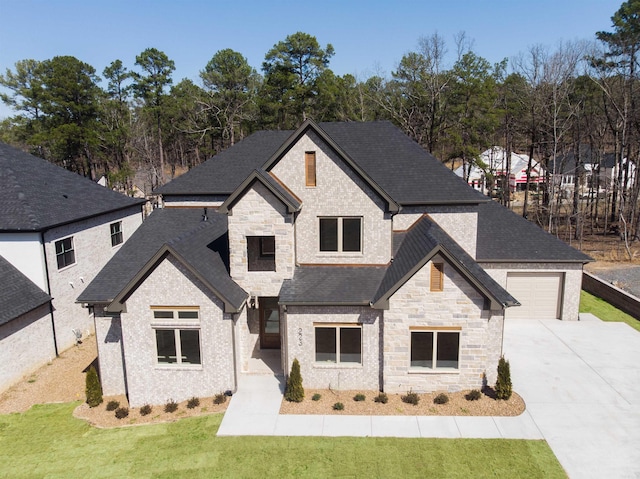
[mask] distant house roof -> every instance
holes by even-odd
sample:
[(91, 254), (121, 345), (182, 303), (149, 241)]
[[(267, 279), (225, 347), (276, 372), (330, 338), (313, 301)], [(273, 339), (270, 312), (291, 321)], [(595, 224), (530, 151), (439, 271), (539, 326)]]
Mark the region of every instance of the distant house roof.
[(495, 202), (493, 201), (479, 205), (478, 218), (476, 260), (480, 262), (569, 262), (584, 263), (592, 261), (590, 257), (568, 245), (559, 239), (549, 234), (535, 224)]
[(374, 307), (382, 307), (387, 300), (409, 279), (437, 254), (443, 256), (451, 266), (464, 276), (477, 291), (494, 304), (502, 308), (519, 305), (518, 301), (514, 298), (480, 267), (476, 261), (469, 255), (443, 230), (426, 216), (422, 216), (407, 232), (373, 299)]
[(85, 178), (8, 145), (0, 142), (0, 214), (0, 231), (42, 231), (52, 227), (143, 204), (145, 200), (133, 199), (105, 188)]
[(52, 298), (37, 286), (9, 262), (4, 257), (0, 256), (0, 276), (2, 279), (2, 286), (0, 289), (0, 325), (5, 324), (36, 308), (48, 303)]
[(390, 122), (347, 122), (321, 123), (305, 122), (297, 131), (263, 131), (255, 133), (232, 147), (160, 188), (156, 192), (167, 196), (176, 195), (230, 195), (256, 169), (268, 169), (281, 155), (285, 154), (292, 141), (311, 128), (382, 196), (390, 203), (406, 205), (439, 204), (473, 204), (487, 201), (486, 197), (467, 187), (466, 183), (452, 175), (445, 166)]
[(610, 169), (614, 167), (616, 163), (615, 155), (612, 153), (607, 153), (601, 154), (600, 152), (592, 150), (589, 145), (584, 144), (579, 147), (579, 157), (574, 150), (566, 154), (556, 156), (556, 158), (550, 158), (548, 162), (548, 169), (550, 174), (574, 175), (579, 171), (592, 170), (594, 165), (599, 165), (605, 168)]
[(167, 254), (171, 254), (181, 262), (232, 309), (239, 309), (248, 295), (229, 277), (228, 263), (227, 216), (210, 211), (205, 217), (203, 209), (171, 209), (167, 208), (154, 211), (134, 233), (79, 296), (77, 301), (84, 303), (111, 303), (117, 300), (123, 300), (137, 284), (141, 276), (152, 270)]

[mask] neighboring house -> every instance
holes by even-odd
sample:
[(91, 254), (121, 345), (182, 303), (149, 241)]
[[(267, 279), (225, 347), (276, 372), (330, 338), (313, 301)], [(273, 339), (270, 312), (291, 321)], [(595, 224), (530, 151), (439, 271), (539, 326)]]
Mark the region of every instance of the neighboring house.
[[(495, 193), (495, 189), (501, 189), (508, 184), (511, 192), (525, 190), (527, 182), (527, 170), (530, 156), (511, 152), (510, 165), (506, 163), (507, 156), (503, 147), (495, 146), (480, 154), (480, 162), (484, 167), (475, 164), (465, 169), (463, 165), (455, 170), (455, 174), (463, 179), (467, 173), (467, 183), (476, 190), (488, 196)], [(530, 188), (536, 188), (545, 182), (543, 169), (537, 161), (533, 160), (529, 177)], [(509, 168), (509, 174), (506, 173)]]
[(238, 375), (251, 371), (253, 360), (275, 350), (280, 371), (289, 371), (294, 357), (300, 361), (305, 388), (378, 389), (390, 392), (453, 390), (482, 387), (484, 377), (492, 384), (502, 349), (503, 323), (517, 317), (577, 320), (582, 268), (589, 258), (475, 191), (389, 122), (316, 124), (308, 120), (295, 131), (260, 131), (159, 189), (165, 208), (154, 211), (77, 299), (94, 307), (102, 384), (106, 395), (127, 393), (132, 407), (236, 390)]
[[(93, 316), (87, 308), (75, 302), (77, 296), (142, 222), (141, 209), (143, 201), (135, 200), (104, 188), (89, 180), (0, 142), (0, 266), (2, 270), (2, 288), (5, 294), (1, 296), (0, 309), (4, 312), (0, 321), (0, 356), (4, 359), (0, 368), (0, 390), (55, 357), (57, 353), (75, 344), (76, 338), (74, 330), (85, 335), (94, 329)], [(23, 285), (16, 290), (16, 284)], [(15, 294), (8, 295), (8, 289)]]

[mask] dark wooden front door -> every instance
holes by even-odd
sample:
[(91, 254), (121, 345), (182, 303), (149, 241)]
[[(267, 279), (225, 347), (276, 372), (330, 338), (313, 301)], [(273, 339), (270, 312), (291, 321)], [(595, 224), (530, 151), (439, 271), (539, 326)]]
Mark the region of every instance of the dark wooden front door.
[(280, 334), (280, 326), (279, 315), (278, 298), (270, 297), (260, 297), (259, 300), (260, 324), (260, 345), (261, 349), (278, 349), (281, 347)]

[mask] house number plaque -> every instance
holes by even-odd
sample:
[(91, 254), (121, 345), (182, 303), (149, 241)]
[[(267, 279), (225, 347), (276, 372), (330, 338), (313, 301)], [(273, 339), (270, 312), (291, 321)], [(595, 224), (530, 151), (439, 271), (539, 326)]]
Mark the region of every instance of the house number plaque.
[(303, 338), (302, 340), (303, 335), (302, 328), (298, 328), (297, 334), (298, 336), (298, 346), (300, 346), (301, 347), (303, 343)]

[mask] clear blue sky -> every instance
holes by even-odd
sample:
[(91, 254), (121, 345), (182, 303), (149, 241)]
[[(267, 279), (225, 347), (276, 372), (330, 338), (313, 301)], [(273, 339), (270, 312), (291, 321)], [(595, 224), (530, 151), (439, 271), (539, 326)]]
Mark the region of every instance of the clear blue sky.
[[(0, 0), (0, 72), (13, 67), (16, 61), (29, 58), (44, 60), (59, 55), (71, 55), (93, 66), (98, 74), (115, 59), (121, 59), (129, 69), (134, 69), (135, 56), (148, 47), (154, 47), (165, 52), (175, 63), (174, 83), (185, 77), (199, 83), (198, 73), (218, 50), (229, 48), (240, 51), (259, 72), (266, 51), (289, 34), (301, 31), (315, 36), (323, 47), (330, 42), (336, 50), (329, 67), (338, 75), (350, 73), (362, 79), (376, 73), (390, 74), (405, 53), (416, 49), (418, 38), (437, 32), (446, 40), (450, 53), (455, 51), (454, 34), (464, 31), (473, 42), (474, 52), (494, 63), (504, 58), (511, 58), (535, 44), (548, 45), (551, 49), (562, 40), (593, 39), (596, 31), (611, 30), (611, 17), (623, 0), (472, 0), (360, 1), (339, 0), (308, 1), (262, 0), (127, 0)], [(0, 104), (0, 119), (12, 113)]]

